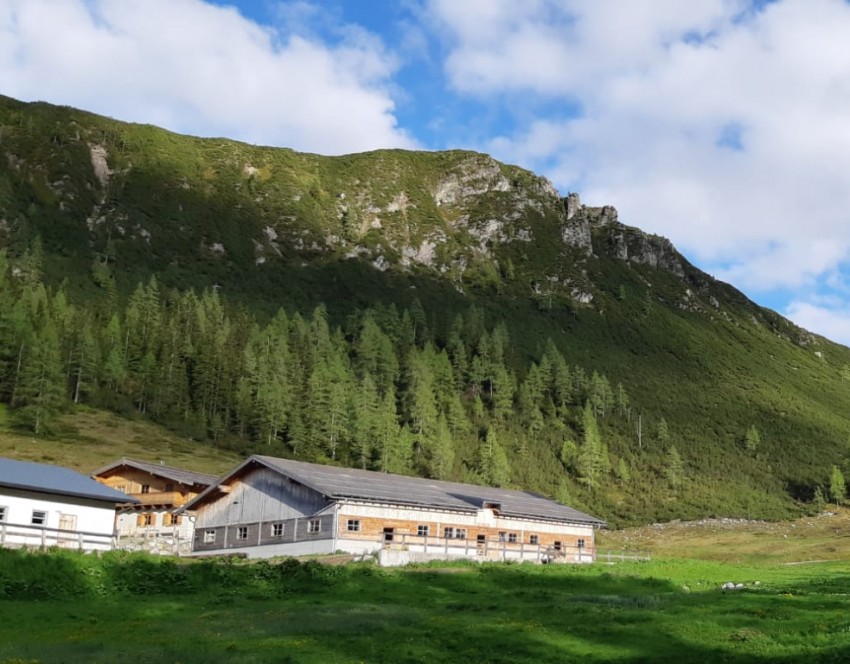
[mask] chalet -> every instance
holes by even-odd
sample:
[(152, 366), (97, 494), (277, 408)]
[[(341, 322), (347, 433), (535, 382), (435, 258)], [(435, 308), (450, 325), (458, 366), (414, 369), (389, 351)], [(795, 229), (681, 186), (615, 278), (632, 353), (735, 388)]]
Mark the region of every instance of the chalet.
[(50, 465), (0, 458), (0, 546), (57, 546), (91, 551), (112, 549), (114, 543), (116, 507), (119, 503), (135, 502), (136, 500), (69, 469)]
[(244, 553), (249, 557), (330, 553), (340, 551), (356, 554), (378, 552), (382, 564), (464, 557), (480, 560), (514, 560), (588, 562), (595, 560), (594, 532), (604, 521), (533, 493), (307, 463), (264, 456), (252, 456), (184, 506), (195, 513), (194, 554)]
[(119, 511), (117, 526), (119, 537), (149, 536), (156, 534), (172, 535), (182, 539), (191, 539), (193, 535), (193, 522), (184, 515), (174, 514), (177, 510), (208, 487), (216, 482), (217, 477), (158, 464), (127, 458), (123, 458), (95, 471), (92, 476), (95, 480), (130, 497)]

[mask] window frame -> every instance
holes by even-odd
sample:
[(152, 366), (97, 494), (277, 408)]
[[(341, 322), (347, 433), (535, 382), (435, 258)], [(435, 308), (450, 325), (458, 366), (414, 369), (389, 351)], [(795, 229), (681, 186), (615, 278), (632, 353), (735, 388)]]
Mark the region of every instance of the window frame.
[(586, 542), (585, 538), (578, 538), (576, 542), (576, 546), (578, 549), (582, 549), (586, 548)]
[(217, 531), (214, 529), (205, 529), (203, 533), (203, 543), (207, 544), (209, 543), (213, 543), (216, 541)]
[(6, 523), (8, 519), (9, 507), (5, 505), (0, 505), (0, 523)]
[(347, 532), (361, 532), (361, 519), (347, 519)]
[(529, 534), (529, 544), (534, 545), (539, 545), (539, 536), (536, 534)]
[(307, 534), (314, 534), (321, 532), (321, 519), (309, 519), (307, 526)]
[(517, 543), (518, 541), (518, 537), (517, 533), (513, 532), (509, 532), (508, 535), (508, 543)]
[(145, 494), (149, 494), (151, 488), (149, 484), (142, 484), (140, 493)]
[(270, 536), (276, 538), (284, 536), (285, 528), (283, 523), (272, 523), (271, 525)]
[(40, 526), (46, 527), (47, 524), (48, 514), (47, 510), (32, 510), (31, 519), (31, 525)]
[(248, 526), (236, 526), (236, 540), (248, 540)]
[(430, 537), (430, 529), (429, 525), (423, 524), (419, 524), (421, 525), (417, 525), (417, 537)]

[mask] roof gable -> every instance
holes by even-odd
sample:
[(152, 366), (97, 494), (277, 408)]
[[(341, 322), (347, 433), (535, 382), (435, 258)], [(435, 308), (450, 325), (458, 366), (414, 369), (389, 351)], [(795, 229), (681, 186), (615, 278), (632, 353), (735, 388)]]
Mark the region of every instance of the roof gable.
[(82, 474), (67, 468), (45, 464), (21, 461), (0, 457), (0, 487), (5, 487), (30, 491), (85, 498), (112, 503), (135, 503), (139, 501), (104, 485)]
[(125, 457), (113, 463), (98, 469), (92, 473), (92, 477), (99, 476), (122, 467), (133, 468), (160, 477), (186, 485), (193, 485), (210, 486), (216, 482), (217, 476), (204, 474), (129, 458)]

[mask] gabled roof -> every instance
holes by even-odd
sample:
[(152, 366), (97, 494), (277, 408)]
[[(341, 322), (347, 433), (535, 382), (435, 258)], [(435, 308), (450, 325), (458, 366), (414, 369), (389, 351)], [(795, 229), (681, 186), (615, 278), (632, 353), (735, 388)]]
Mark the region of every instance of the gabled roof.
[(196, 485), (208, 486), (213, 484), (218, 480), (216, 476), (199, 473), (153, 463), (132, 459), (125, 457), (113, 463), (98, 469), (92, 473), (92, 477), (99, 476), (109, 471), (122, 467), (127, 467), (136, 469), (186, 485)]
[(110, 488), (82, 474), (67, 468), (45, 464), (0, 458), (0, 487), (4, 487), (52, 494), (86, 498), (111, 503), (135, 503), (137, 500), (123, 493)]
[[(350, 499), (427, 508), (434, 508), (474, 512), (486, 505), (497, 507), (502, 516), (539, 519), (599, 526), (605, 525), (604, 521), (534, 493), (413, 477), (357, 469), (336, 467), (256, 455), (251, 457), (221, 479), (224, 484), (251, 464), (263, 465), (320, 493), (332, 500)], [(211, 486), (183, 507), (188, 510), (195, 509), (208, 497), (212, 497), (217, 487)]]

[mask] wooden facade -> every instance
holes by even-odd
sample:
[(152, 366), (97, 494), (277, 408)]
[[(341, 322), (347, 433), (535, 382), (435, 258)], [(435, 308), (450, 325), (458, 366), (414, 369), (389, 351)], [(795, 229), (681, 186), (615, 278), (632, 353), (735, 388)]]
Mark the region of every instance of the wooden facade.
[(134, 498), (138, 502), (123, 506), (119, 513), (117, 526), (120, 537), (146, 537), (165, 534), (188, 539), (192, 537), (193, 531), (191, 520), (185, 516), (174, 513), (216, 481), (214, 477), (171, 467), (125, 458), (95, 471), (92, 477), (101, 483)]
[[(595, 529), (603, 522), (578, 512), (579, 518), (559, 518), (554, 501), (518, 492), (502, 491), (499, 495), (540, 503), (536, 513), (523, 514), (502, 512), (501, 503), (478, 498), (476, 494), (497, 491), (469, 485), (451, 485), (452, 496), (464, 498), (455, 509), (439, 504), (410, 505), (378, 498), (376, 486), (391, 480), (396, 483), (423, 482), (419, 479), (325, 467), (254, 456), (185, 506), (196, 514), (193, 551), (198, 554), (236, 552), (255, 557), (343, 551), (358, 555), (387, 550), (412, 552), (422, 559), (456, 557), (490, 560), (516, 560), (589, 562), (595, 558)], [(319, 468), (332, 477), (338, 473), (346, 487), (334, 487), (298, 472), (305, 466)], [(363, 487), (352, 481), (355, 472), (363, 477)], [(342, 489), (359, 497), (340, 497)], [(431, 483), (429, 488), (448, 483)]]

